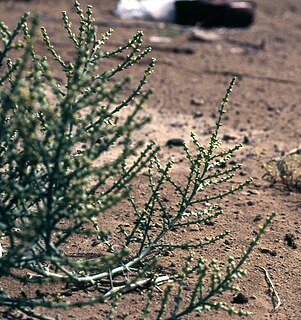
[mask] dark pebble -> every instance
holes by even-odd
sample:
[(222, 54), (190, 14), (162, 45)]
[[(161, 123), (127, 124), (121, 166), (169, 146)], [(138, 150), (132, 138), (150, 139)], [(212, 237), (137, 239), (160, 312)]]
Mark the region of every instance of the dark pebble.
[(259, 248), (260, 252), (264, 254), (269, 254), (271, 256), (277, 256), (277, 251), (275, 250), (271, 250), (267, 248)]
[(250, 139), (246, 136), (244, 136), (243, 140), (243, 144), (248, 145), (250, 145)]
[(200, 100), (193, 98), (192, 98), (190, 102), (192, 105), (198, 106), (202, 106), (204, 104), (204, 100), (200, 99), (202, 100)]
[(232, 139), (232, 141), (237, 139), (237, 137), (232, 136), (228, 134), (224, 134), (224, 137), (223, 135), (222, 140), (228, 142), (226, 141), (231, 141)]
[(172, 48), (172, 52), (178, 54), (185, 54), (189, 55), (194, 54), (194, 50), (190, 48)]
[(193, 291), (194, 289), (194, 287), (190, 285), (187, 285), (183, 286), (183, 289), (186, 291)]
[(203, 113), (199, 112), (195, 112), (193, 115), (193, 118), (199, 118), (203, 117)]
[(249, 302), (249, 298), (243, 294), (241, 293), (239, 293), (233, 298), (232, 303), (240, 304), (244, 304)]
[(166, 144), (169, 147), (173, 147), (173, 146), (177, 147), (185, 145), (184, 144), (184, 140), (180, 138), (171, 138), (173, 139), (169, 139)]
[(94, 240), (91, 244), (92, 247), (95, 247), (101, 244), (102, 242), (101, 241), (97, 239), (98, 240)]
[(257, 214), (253, 220), (253, 222), (258, 222), (262, 220), (263, 218), (264, 217), (260, 214), (258, 214), (258, 216)]
[(182, 128), (183, 126), (187, 126), (187, 123), (175, 122), (176, 123), (171, 123), (170, 126), (176, 128)]
[(238, 206), (245, 206), (246, 204), (242, 202), (237, 202), (239, 203), (236, 203), (233, 205)]
[(288, 246), (292, 248), (293, 249), (297, 249), (297, 245), (295, 241), (295, 235), (290, 233), (289, 233), (285, 235), (285, 239), (284, 239)]

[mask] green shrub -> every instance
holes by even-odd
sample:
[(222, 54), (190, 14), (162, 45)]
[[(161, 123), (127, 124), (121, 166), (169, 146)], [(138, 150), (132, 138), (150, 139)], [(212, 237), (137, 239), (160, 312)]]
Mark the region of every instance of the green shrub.
[[(221, 104), (215, 129), (207, 146), (201, 145), (194, 133), (190, 134), (194, 145), (191, 151), (184, 143), (188, 173), (185, 186), (180, 184), (172, 177), (173, 160), (161, 165), (157, 156), (159, 147), (153, 142), (145, 146), (141, 140), (136, 141), (132, 136), (150, 119), (141, 116), (140, 112), (151, 91), (142, 89), (153, 69), (155, 60), (151, 59), (140, 82), (127, 98), (123, 99), (130, 77), (121, 79), (120, 74), (142, 59), (150, 52), (150, 47), (141, 52), (142, 32), (138, 32), (126, 45), (111, 52), (101, 50), (113, 31), (106, 32), (99, 41), (93, 22), (91, 6), (84, 13), (77, 1), (75, 6), (80, 19), (80, 26), (77, 34), (72, 30), (67, 14), (63, 12), (64, 25), (76, 51), (74, 62), (68, 63), (57, 53), (48, 36), (46, 29), (42, 27), (42, 34), (46, 47), (65, 75), (65, 83), (58, 84), (47, 58), (39, 56), (33, 47), (37, 31), (37, 19), (33, 19), (29, 29), (27, 15), (23, 16), (12, 33), (2, 22), (0, 28), (3, 45), (0, 54), (1, 77), (0, 82), (0, 171), (0, 229), (4, 251), (0, 261), (0, 275), (8, 281), (15, 279), (24, 283), (52, 283), (72, 285), (81, 288), (88, 286), (106, 289), (82, 301), (69, 301), (66, 296), (60, 300), (52, 296), (36, 298), (13, 296), (2, 287), (0, 294), (0, 306), (16, 310), (38, 319), (47, 319), (45, 308), (63, 308), (113, 302), (107, 318), (112, 319), (118, 310), (118, 299), (120, 295), (136, 288), (148, 288), (149, 292), (145, 307), (141, 305), (142, 318), (177, 319), (189, 313), (215, 309), (243, 315), (244, 311), (236, 311), (212, 299), (225, 291), (236, 289), (231, 282), (245, 273), (241, 268), (273, 217), (268, 218), (249, 248), (237, 263), (230, 256), (224, 273), (220, 272), (217, 262), (207, 262), (202, 258), (196, 258), (192, 252), (187, 255), (181, 270), (174, 274), (158, 274), (156, 265), (166, 251), (201, 249), (223, 238), (229, 230), (205, 242), (195, 243), (172, 242), (168, 236), (173, 232), (194, 224), (207, 225), (221, 214), (220, 200), (242, 189), (250, 180), (216, 193), (210, 192), (212, 186), (221, 185), (232, 180), (240, 165), (229, 166), (228, 161), (241, 145), (221, 151), (218, 136), (229, 95), (234, 84), (233, 79)], [(125, 200), (132, 214), (127, 223), (120, 219), (120, 225), (110, 231), (104, 228), (98, 219), (117, 205), (124, 205)], [(68, 246), (73, 245), (76, 234), (78, 244), (97, 239), (103, 251), (94, 258), (73, 258), (68, 255)], [(141, 172), (148, 178), (149, 195), (144, 205), (137, 204), (132, 183)], [(169, 281), (175, 282), (174, 290), (168, 285), (161, 299), (161, 307), (153, 311), (152, 304), (156, 286)], [(108, 71), (100, 71), (101, 61), (126, 52), (123, 62)], [(190, 278), (196, 280), (187, 305), (182, 301), (183, 287)], [(162, 199), (162, 190), (167, 190), (177, 198), (174, 203), (167, 205)], [(20, 49), (21, 56), (13, 61), (8, 55), (15, 49)], [(113, 235), (120, 241), (118, 247), (110, 241)], [(112, 159), (112, 149), (117, 156)]]

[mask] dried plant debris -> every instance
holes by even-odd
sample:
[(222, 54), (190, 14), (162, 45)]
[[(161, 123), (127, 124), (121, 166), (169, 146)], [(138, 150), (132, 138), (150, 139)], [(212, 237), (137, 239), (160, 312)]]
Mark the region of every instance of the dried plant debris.
[(272, 185), (281, 184), (287, 188), (288, 190), (301, 192), (301, 161), (300, 148), (295, 148), (290, 151), (284, 154), (283, 156), (265, 160), (258, 153), (257, 157), (259, 162), (261, 166), (265, 172), (262, 178), (267, 181)]

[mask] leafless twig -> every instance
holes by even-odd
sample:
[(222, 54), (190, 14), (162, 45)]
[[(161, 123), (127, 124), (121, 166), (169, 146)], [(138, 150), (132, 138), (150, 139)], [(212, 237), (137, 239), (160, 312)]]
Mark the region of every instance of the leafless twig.
[[(129, 285), (123, 285), (116, 287), (114, 287), (107, 292), (104, 296), (104, 300), (106, 301), (110, 299), (116, 292), (127, 292), (132, 291), (139, 288), (145, 288), (149, 286), (151, 282), (152, 278), (148, 278), (146, 279), (140, 280), (136, 282)], [(160, 276), (155, 279), (154, 283), (157, 289), (159, 289), (159, 286), (167, 282), (173, 282), (174, 280), (168, 276), (163, 275), (165, 276)]]
[[(271, 312), (276, 312), (279, 307), (280, 307), (281, 303), (280, 297), (279, 296), (271, 279), (267, 270), (263, 267), (259, 266), (254, 266), (259, 269), (265, 273), (265, 279), (267, 283), (269, 286), (270, 290), (272, 294), (273, 308)], [(274, 298), (276, 298), (277, 303), (276, 304)]]

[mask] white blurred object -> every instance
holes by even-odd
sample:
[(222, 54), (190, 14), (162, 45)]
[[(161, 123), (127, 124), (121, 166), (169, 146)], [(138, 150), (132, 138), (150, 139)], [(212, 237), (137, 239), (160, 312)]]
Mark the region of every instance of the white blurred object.
[(138, 18), (155, 20), (162, 21), (170, 22), (174, 21), (175, 17), (175, 8), (174, 4), (176, 0), (119, 0), (117, 7), (114, 13), (121, 18), (127, 19), (130, 18)]

